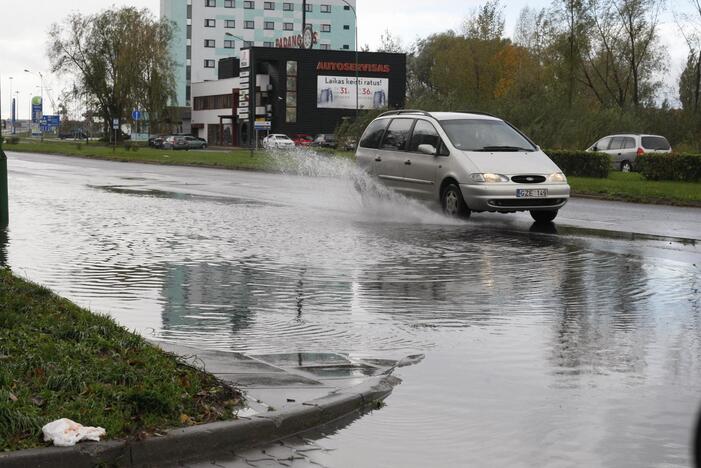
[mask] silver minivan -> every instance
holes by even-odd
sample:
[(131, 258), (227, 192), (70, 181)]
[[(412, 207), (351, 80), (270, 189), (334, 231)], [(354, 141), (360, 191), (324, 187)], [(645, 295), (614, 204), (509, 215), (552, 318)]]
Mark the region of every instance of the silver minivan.
[(445, 214), (468, 218), (471, 212), (503, 212), (529, 211), (536, 222), (551, 222), (569, 198), (570, 188), (562, 171), (526, 136), (507, 122), (488, 114), (453, 112), (429, 112), (410, 110), (384, 112), (369, 124), (360, 140), (356, 153), (357, 164), (385, 185), (408, 196), (440, 203)]
[(671, 153), (672, 149), (669, 143), (665, 137), (657, 135), (635, 134), (618, 134), (607, 136), (601, 139), (585, 150), (607, 153), (610, 156), (613, 169), (619, 169), (624, 172), (629, 172), (635, 169), (637, 158), (647, 153)]

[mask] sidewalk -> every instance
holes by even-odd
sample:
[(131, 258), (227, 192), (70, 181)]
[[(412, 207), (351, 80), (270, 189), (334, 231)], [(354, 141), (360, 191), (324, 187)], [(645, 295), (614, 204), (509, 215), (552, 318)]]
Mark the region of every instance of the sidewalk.
[(326, 353), (298, 353), (250, 356), (239, 353), (201, 350), (156, 342), (161, 348), (184, 357), (187, 362), (200, 367), (242, 390), (246, 397), (246, 407), (238, 412), (239, 419), (170, 430), (162, 437), (150, 437), (141, 441), (110, 440), (96, 443), (89, 442), (66, 448), (53, 447), (27, 450), (0, 454), (0, 467), (27, 467), (78, 468), (98, 465), (135, 466), (154, 466), (180, 464), (210, 459), (217, 454), (231, 454), (258, 446), (285, 439), (349, 416), (380, 407), (382, 402), (401, 381), (391, 375), (394, 368), (421, 360), (422, 356), (409, 357), (399, 362), (387, 360), (352, 360), (342, 354)]

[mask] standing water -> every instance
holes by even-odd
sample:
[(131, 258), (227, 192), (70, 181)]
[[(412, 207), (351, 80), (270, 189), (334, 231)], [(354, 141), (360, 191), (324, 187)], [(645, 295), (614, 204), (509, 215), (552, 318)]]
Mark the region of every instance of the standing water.
[(114, 163), (11, 154), (9, 166), (12, 222), (5, 251), (11, 269), (97, 312), (108, 313), (120, 323), (151, 338), (206, 349), (231, 350), (249, 353), (336, 352), (358, 357), (395, 358), (425, 352), (426, 360), (397, 372), (403, 380), (382, 408), (320, 441), (334, 450), (324, 453), (323, 464), (335, 467), (376, 466), (690, 466), (690, 437), (701, 396), (701, 317), (698, 251), (688, 246), (688, 261), (634, 241), (532, 232), (521, 216), (477, 215), (467, 222), (455, 222), (422, 205), (381, 189), (355, 170), (353, 163), (303, 152), (275, 155), (278, 167), (302, 176)]

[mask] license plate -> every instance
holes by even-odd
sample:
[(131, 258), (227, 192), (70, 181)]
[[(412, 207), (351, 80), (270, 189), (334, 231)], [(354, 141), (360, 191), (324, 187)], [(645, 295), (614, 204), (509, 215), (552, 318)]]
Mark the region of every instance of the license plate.
[(516, 198), (538, 198), (547, 197), (547, 189), (516, 189)]

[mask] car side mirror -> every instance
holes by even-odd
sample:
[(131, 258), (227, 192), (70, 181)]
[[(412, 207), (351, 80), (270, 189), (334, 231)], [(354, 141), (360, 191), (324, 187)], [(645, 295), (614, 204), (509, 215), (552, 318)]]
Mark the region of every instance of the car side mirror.
[(435, 156), (437, 154), (437, 150), (433, 145), (427, 144), (420, 144), (418, 147), (418, 151), (422, 153)]

